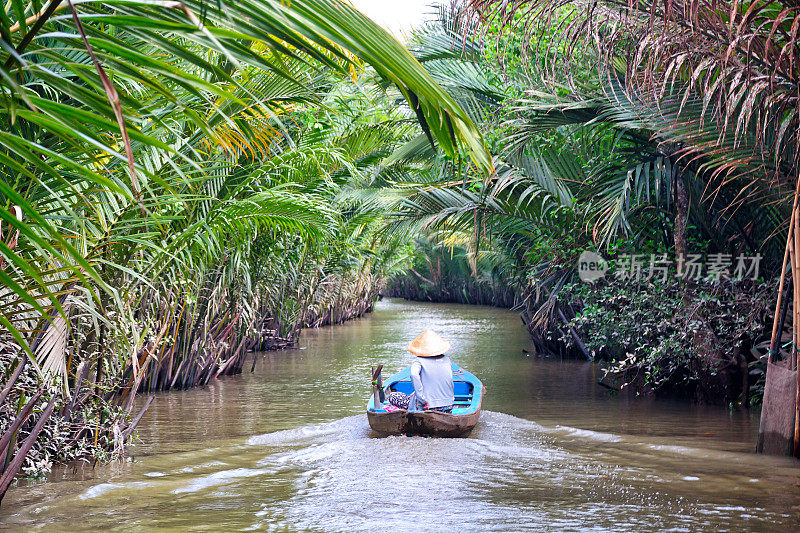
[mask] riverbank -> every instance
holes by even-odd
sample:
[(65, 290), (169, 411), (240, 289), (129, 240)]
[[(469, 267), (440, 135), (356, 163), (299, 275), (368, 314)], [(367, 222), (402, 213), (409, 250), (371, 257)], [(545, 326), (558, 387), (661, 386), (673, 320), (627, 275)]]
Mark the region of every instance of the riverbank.
[[(137, 443), (128, 449), (130, 461), (53, 473), (60, 483), (31, 483), (15, 488), (7, 497), (0, 522), (10, 527), (61, 528), (78, 522), (88, 529), (173, 527), (245, 529), (271, 526), (295, 530), (362, 531), (378, 528), (453, 531), (469, 524), (486, 531), (596, 528), (613, 531), (633, 527), (641, 531), (670, 529), (790, 531), (800, 517), (798, 495), (790, 489), (800, 482), (794, 460), (753, 455), (753, 440), (758, 428), (758, 413), (668, 401), (631, 398), (597, 387), (598, 367), (590, 363), (527, 356), (533, 347), (515, 312), (487, 307), (418, 303), (386, 298), (366, 317), (340, 326), (306, 330), (295, 348), (260, 355), (254, 372), (211, 382), (207, 387), (158, 395), (139, 426)], [(389, 372), (399, 369), (411, 358), (403, 348), (415, 331), (433, 326), (453, 344), (452, 359), (480, 376), (487, 387), (484, 413), (474, 433), (467, 439), (372, 438), (364, 416), (371, 367), (383, 362)], [(387, 487), (406, 486), (411, 480), (424, 490), (438, 490), (439, 498), (412, 503), (404, 491), (390, 498)], [(424, 516), (438, 516), (435, 528), (420, 519)], [(441, 497), (454, 504), (442, 508)]]
[(508, 283), (495, 285), (486, 280), (473, 280), (473, 286), (483, 288), (468, 298), (446, 287), (457, 285), (452, 273), (444, 272), (439, 277), (444, 286), (434, 286), (420, 274), (407, 273), (389, 280), (387, 294), (412, 300), (491, 305), (516, 309), (532, 339), (536, 353), (571, 359), (597, 361), (603, 370), (599, 383), (613, 390), (628, 389), (636, 395), (678, 399), (698, 403), (748, 407), (761, 405), (766, 369), (765, 356), (771, 326), (776, 282), (741, 280), (708, 281), (702, 280), (684, 282), (674, 279), (620, 283), (609, 281), (592, 284), (575, 281), (550, 294), (512, 290)]
[[(9, 339), (0, 345), (0, 375), (6, 376), (0, 407), (0, 435), (3, 439), (0, 454), (4, 458), (3, 479), (9, 485), (15, 476), (34, 478), (45, 476), (55, 465), (79, 462), (94, 464), (124, 458), (127, 443), (150, 406), (155, 392), (206, 386), (221, 377), (240, 374), (246, 365), (246, 359), (252, 353), (251, 371), (256, 367), (258, 352), (287, 349), (295, 345), (303, 329), (342, 323), (362, 316), (372, 310), (378, 291), (373, 279), (354, 276), (317, 289), (309, 306), (290, 328), (282, 330), (270, 315), (261, 319), (259, 328), (236, 335), (236, 319), (209, 329), (215, 332), (203, 343), (180, 341), (192, 331), (191, 324), (178, 322), (174, 327), (184, 329), (168, 342), (145, 340), (142, 354), (126, 368), (96, 370), (87, 364), (76, 367), (71, 384), (73, 395), (65, 395), (55, 379), (47, 383), (32, 363), (19, 355), (18, 348)], [(147, 399), (137, 402), (137, 395), (144, 395)], [(89, 359), (89, 353), (75, 359)], [(353, 291), (342, 295), (345, 288)], [(153, 347), (158, 347), (155, 357)]]

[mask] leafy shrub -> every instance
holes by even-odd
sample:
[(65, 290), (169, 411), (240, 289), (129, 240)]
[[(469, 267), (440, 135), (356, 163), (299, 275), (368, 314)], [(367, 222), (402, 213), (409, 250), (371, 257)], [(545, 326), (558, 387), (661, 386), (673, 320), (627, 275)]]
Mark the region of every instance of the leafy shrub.
[[(742, 389), (736, 382), (736, 375), (747, 363), (758, 359), (755, 347), (768, 333), (769, 302), (773, 301), (770, 285), (762, 282), (746, 280), (687, 282), (672, 278), (665, 281), (629, 283), (611, 281), (603, 284), (573, 284), (563, 287), (558, 300), (567, 304), (575, 313), (569, 324), (581, 339), (593, 358), (605, 362), (606, 376), (621, 377), (624, 387), (633, 383), (630, 370), (636, 369), (639, 381), (636, 385), (638, 392), (692, 394), (698, 399), (709, 401), (734, 401)], [(572, 348), (577, 343), (568, 332), (558, 339)]]
[[(52, 397), (56, 397), (55, 410), (44, 426), (33, 447), (26, 456), (20, 474), (26, 477), (39, 477), (49, 472), (53, 464), (63, 464), (78, 460), (96, 460), (105, 461), (113, 457), (115, 447), (113, 426), (125, 419), (121, 408), (93, 394), (75, 407), (68, 420), (64, 414), (70, 403), (70, 398), (65, 398), (55, 379), (50, 383), (44, 384), (32, 364), (28, 363), (10, 393), (8, 400), (0, 406), (0, 435), (4, 434), (16, 417), (19, 411), (41, 387), (45, 389), (31, 415), (18, 431), (14, 453), (29, 434)], [(15, 369), (17, 363), (11, 343), (0, 337), (0, 376), (5, 382)], [(83, 385), (82, 394), (88, 389)]]

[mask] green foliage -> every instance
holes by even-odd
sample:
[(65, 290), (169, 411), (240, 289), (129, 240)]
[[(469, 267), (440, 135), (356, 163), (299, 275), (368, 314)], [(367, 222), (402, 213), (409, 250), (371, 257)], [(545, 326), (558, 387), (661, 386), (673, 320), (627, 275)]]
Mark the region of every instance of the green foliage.
[(469, 116), (401, 44), (355, 9), (338, 0), (258, 1), (225, 2), (9, 2), (0, 13), (0, 32), (5, 45), (0, 70), (0, 118), (6, 126), (0, 134), (0, 355), (14, 362), (25, 351), (42, 383), (56, 382), (62, 399), (77, 396), (77, 370), (89, 366), (97, 389), (78, 403), (88, 419), (97, 419), (103, 393), (120, 405), (98, 426), (99, 448), (110, 447), (112, 429), (132, 407), (136, 393), (203, 385), (215, 376), (240, 372), (248, 350), (284, 346), (295, 339), (301, 326), (340, 322), (369, 310), (386, 273), (395, 272), (410, 250), (404, 236), (382, 233), (385, 212), (346, 194), (382, 180), (382, 159), (419, 134), (451, 158), (487, 174), (492, 167), (480, 133)]
[[(315, 172), (314, 164), (349, 163), (346, 153), (322, 144), (325, 138), (297, 139), (295, 125), (309, 122), (310, 114), (301, 111), (299, 124), (293, 116), (299, 106), (315, 107), (329, 90), (334, 77), (350, 71), (356, 75), (361, 60), (369, 62), (383, 79), (392, 82), (411, 105), (406, 119), (417, 118), (425, 133), (454, 158), (459, 142), (484, 171), (490, 165), (478, 132), (468, 117), (401, 45), (357, 11), (332, 0), (310, 0), (286, 4), (279, 1), (219, 3), (189, 2), (173, 5), (131, 2), (112, 4), (47, 4), (72, 16), (62, 17), (49, 8), (38, 15), (38, 3), (12, 3), (0, 25), (17, 50), (7, 56), (2, 68), (4, 103), (0, 114), (9, 127), (0, 137), (0, 155), (4, 171), (0, 177), (0, 216), (16, 238), (0, 243), (0, 253), (7, 267), (0, 274), (7, 288), (0, 320), (25, 350), (35, 341), (21, 332), (45, 329), (53, 315), (68, 319), (62, 295), (86, 289), (96, 309), (103, 292), (120, 308), (130, 307), (135, 289), (165, 273), (198, 270), (227, 258), (222, 243), (245, 243), (254, 231), (267, 228), (319, 237), (333, 218), (317, 196), (272, 182), (265, 191), (257, 164), (277, 157), (304, 165), (300, 172)], [(38, 22), (29, 29), (23, 20), (30, 15)], [(95, 310), (95, 321), (107, 319)], [(30, 353), (37, 359), (50, 356)]]
[[(76, 405), (70, 418), (56, 416), (49, 419), (43, 429), (37, 446), (27, 455), (21, 471), (24, 477), (38, 477), (49, 471), (53, 464), (95, 459), (104, 460), (110, 458), (110, 451), (114, 449), (113, 434), (107, 427), (109, 422), (124, 421), (125, 417), (118, 405), (93, 394), (88, 401)], [(56, 410), (67, 410), (71, 399), (61, 397), (59, 383), (53, 378), (44, 384), (32, 366), (28, 366), (23, 372), (6, 402), (0, 406), (0, 435), (4, 434), (17, 415), (17, 407), (26, 403), (44, 385), (45, 391), (37, 403), (33, 413), (40, 413), (53, 396), (57, 399)], [(16, 359), (0, 340), (0, 375), (5, 382), (15, 368)], [(20, 443), (33, 425), (29, 422), (21, 428), (16, 440)], [(87, 421), (94, 421), (94, 427), (87, 427)], [(80, 434), (79, 438), (74, 438), (76, 433)]]
[(388, 295), (420, 301), (451, 302), (479, 305), (489, 305), (503, 307), (511, 307), (519, 302), (519, 296), (523, 292), (518, 276), (507, 268), (514, 262), (497, 251), (484, 251), (475, 259), (471, 258), (469, 250), (463, 246), (442, 246), (423, 239), (416, 239), (413, 256), (408, 257), (408, 263), (402, 271), (389, 278), (386, 289)]
[[(644, 382), (635, 385), (641, 391), (696, 397), (697, 390), (722, 374), (740, 373), (743, 360), (754, 352), (768, 330), (769, 303), (773, 294), (772, 288), (763, 282), (737, 281), (685, 283), (669, 277), (667, 281), (631, 283), (611, 282), (596, 284), (579, 283), (566, 286), (558, 293), (559, 302), (575, 310), (575, 316), (568, 323), (577, 333), (594, 358), (606, 362), (607, 373), (616, 376), (626, 375), (622, 382), (634, 382), (627, 376), (637, 368)], [(568, 346), (574, 346), (575, 340), (565, 333), (560, 340)], [(735, 401), (735, 393), (729, 392), (728, 401)], [(707, 401), (716, 399), (710, 396)]]

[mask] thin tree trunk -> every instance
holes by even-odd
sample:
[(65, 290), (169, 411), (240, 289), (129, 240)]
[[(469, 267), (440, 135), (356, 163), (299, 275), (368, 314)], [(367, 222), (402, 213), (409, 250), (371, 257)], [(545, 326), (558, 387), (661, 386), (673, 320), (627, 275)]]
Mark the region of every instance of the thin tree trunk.
[(19, 358), (19, 362), (15, 370), (9, 380), (6, 386), (0, 394), (0, 406), (3, 404), (11, 391), (13, 387), (23, 370), (27, 362), (27, 355), (23, 354), (21, 358)]
[(681, 258), (685, 258), (687, 253), (686, 234), (688, 221), (689, 199), (683, 175), (683, 169), (678, 169), (675, 182), (675, 215), (674, 220), (673, 235), (676, 257)]
[(50, 401), (36, 424), (0, 479), (0, 499), (1, 501), (13, 479), (21, 468), (26, 455), (33, 446), (37, 437), (52, 413), (56, 400), (54, 396)]
[(798, 364), (798, 347), (800, 344), (800, 217), (797, 213), (794, 218), (794, 235), (795, 245), (793, 278), (795, 279), (794, 288), (795, 292), (794, 299), (794, 328), (795, 334), (792, 349), (792, 353), (789, 364), (789, 369), (794, 369), (796, 373), (795, 422), (793, 445), (793, 455), (796, 457), (800, 456), (800, 387), (800, 368)]
[(43, 392), (43, 389), (39, 389), (35, 395), (30, 399), (0, 439), (0, 456), (5, 454), (6, 449), (13, 440), (17, 431), (28, 418)]

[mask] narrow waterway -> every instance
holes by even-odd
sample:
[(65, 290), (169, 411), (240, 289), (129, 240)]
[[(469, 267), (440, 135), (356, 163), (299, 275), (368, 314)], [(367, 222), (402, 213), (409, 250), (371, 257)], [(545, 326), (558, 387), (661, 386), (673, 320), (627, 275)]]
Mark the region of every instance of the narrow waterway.
[[(675, 531), (797, 531), (800, 523), (800, 466), (795, 460), (752, 455), (758, 424), (758, 413), (614, 396), (595, 384), (598, 371), (590, 364), (536, 358), (516, 313), (490, 308), (383, 300), (371, 315), (345, 325), (304, 332), (298, 349), (259, 355), (253, 373), (222, 379), (205, 388), (158, 395), (139, 427), (139, 442), (128, 450), (128, 462), (56, 472), (52, 481), (12, 488), (0, 507), (0, 527), (53, 530), (145, 530), (157, 527), (183, 530), (352, 531), (356, 530), (447, 531), (526, 530)], [(403, 346), (428, 326), (452, 342), (451, 358), (483, 379), (488, 391), (481, 420), (469, 439), (446, 439), (397, 437), (377, 438), (370, 432), (363, 409), (369, 392), (369, 367), (384, 362), (387, 375), (402, 368), (411, 358)]]

